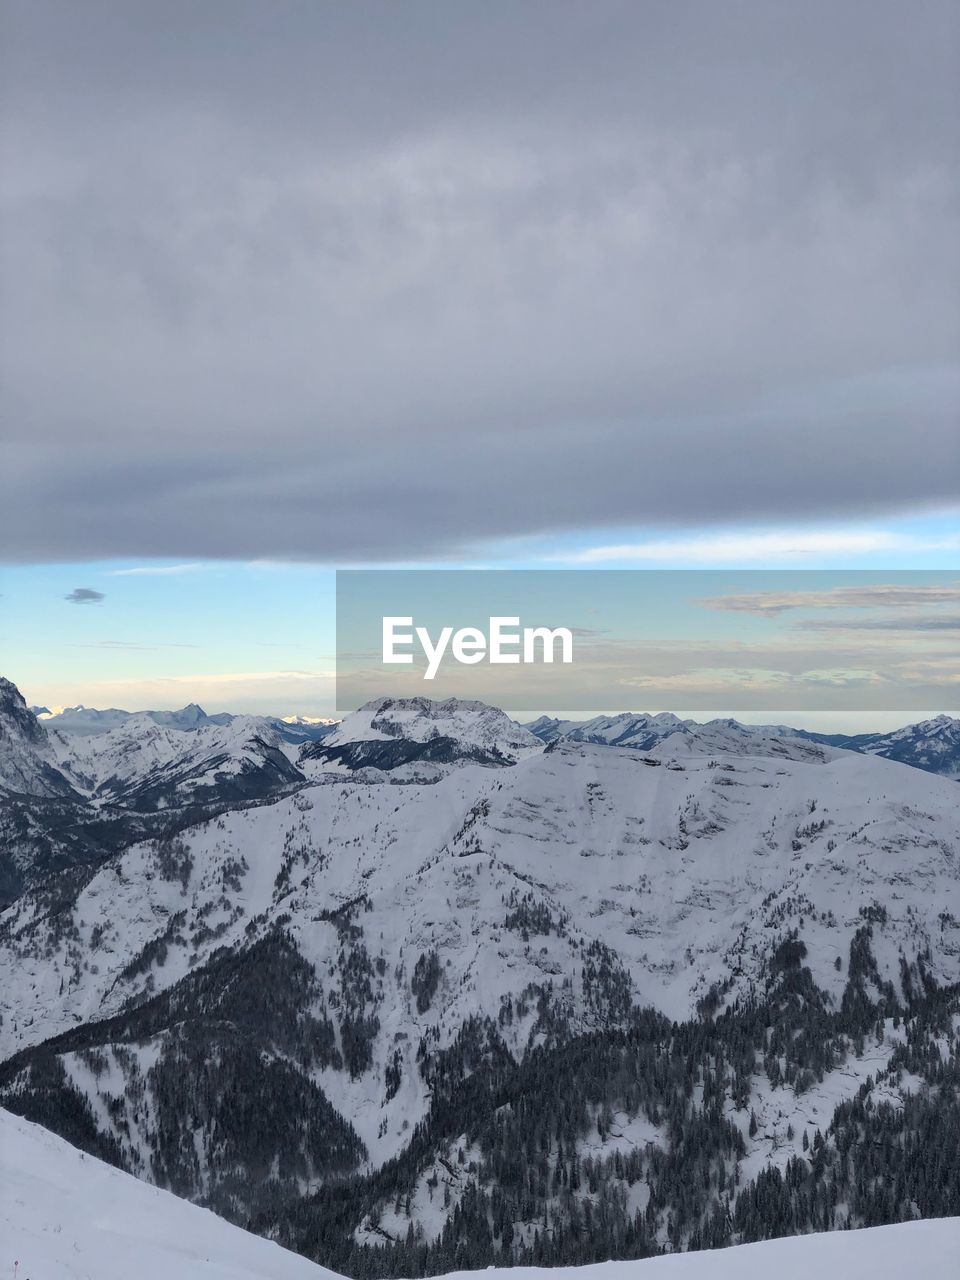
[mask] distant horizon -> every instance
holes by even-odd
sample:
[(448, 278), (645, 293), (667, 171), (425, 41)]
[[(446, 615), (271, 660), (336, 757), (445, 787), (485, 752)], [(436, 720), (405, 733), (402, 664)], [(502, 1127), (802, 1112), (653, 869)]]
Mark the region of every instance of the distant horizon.
[[(528, 724), (542, 717), (563, 721), (583, 722), (602, 717), (675, 714), (679, 720), (703, 723), (732, 719), (749, 726), (779, 725), (813, 732), (855, 735), (874, 732), (887, 733), (942, 716), (952, 719), (960, 718), (944, 710), (919, 710), (913, 713), (868, 713), (860, 716), (861, 723), (854, 727), (849, 726), (850, 717), (847, 713), (798, 711), (795, 715), (784, 713), (785, 717), (764, 717), (756, 713), (731, 710), (724, 712), (708, 711), (674, 712), (669, 708), (635, 710), (622, 707), (616, 710), (597, 709), (591, 713), (580, 710), (528, 710), (506, 715), (517, 723)], [(31, 700), (24, 689), (18, 685), (29, 707), (42, 723), (67, 711), (87, 710), (104, 713), (113, 711), (133, 716), (157, 711), (175, 713), (196, 705), (205, 715), (233, 714), (284, 720), (299, 718), (315, 723), (339, 723), (345, 716), (330, 713), (309, 713), (300, 711), (236, 710), (234, 705), (205, 704), (191, 698), (182, 704), (131, 708), (80, 703), (70, 705), (38, 703)], [(37, 713), (37, 707), (47, 708), (48, 716)], [(426, 697), (431, 701), (445, 701), (424, 695), (416, 695)]]

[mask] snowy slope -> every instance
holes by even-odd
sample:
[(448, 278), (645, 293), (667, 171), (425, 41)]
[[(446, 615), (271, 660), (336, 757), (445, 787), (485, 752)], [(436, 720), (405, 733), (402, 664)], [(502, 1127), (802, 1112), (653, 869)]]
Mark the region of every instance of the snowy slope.
[[(960, 1252), (960, 1217), (905, 1223), (856, 1231), (824, 1233), (768, 1241), (719, 1250), (684, 1253), (632, 1262), (610, 1262), (555, 1270), (532, 1268), (487, 1268), (482, 1274), (489, 1280), (541, 1280), (552, 1273), (573, 1280), (772, 1280), (810, 1280), (811, 1275), (831, 1280), (908, 1280), (917, 1275), (947, 1278), (955, 1273)], [(477, 1272), (458, 1272), (445, 1280), (470, 1280)]]
[(232, 1226), (217, 1216), (82, 1153), (39, 1126), (0, 1109), (0, 1235), (3, 1239), (2, 1275), (23, 1280), (191, 1280), (321, 1280), (334, 1274), (271, 1242)]
[[(76, 1149), (38, 1126), (0, 1110), (0, 1224), (4, 1241), (3, 1274), (27, 1280), (166, 1280), (320, 1280), (334, 1274), (164, 1191), (158, 1190)], [(960, 1219), (949, 1218), (855, 1231), (803, 1236), (708, 1252), (681, 1254), (639, 1262), (603, 1263), (561, 1272), (572, 1280), (765, 1280), (774, 1274), (781, 1280), (806, 1280), (811, 1274), (853, 1280), (904, 1280), (915, 1275), (951, 1276), (960, 1253)], [(493, 1280), (540, 1280), (551, 1273), (533, 1268), (489, 1269), (482, 1273)], [(449, 1280), (470, 1280), (477, 1272), (460, 1272)]]

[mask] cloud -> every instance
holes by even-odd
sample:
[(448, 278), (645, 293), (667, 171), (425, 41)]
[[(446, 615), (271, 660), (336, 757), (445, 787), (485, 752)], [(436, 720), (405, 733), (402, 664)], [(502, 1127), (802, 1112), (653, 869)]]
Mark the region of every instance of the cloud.
[(203, 570), (206, 566), (199, 562), (173, 565), (149, 566), (138, 566), (110, 571), (110, 576), (176, 576)]
[(200, 647), (194, 644), (180, 643), (167, 643), (152, 645), (135, 642), (112, 640), (102, 640), (98, 642), (73, 644), (69, 647), (106, 649), (111, 650), (154, 651), (168, 649), (194, 649)]
[(897, 607), (906, 609), (937, 604), (955, 604), (960, 602), (960, 585), (923, 585), (877, 584), (860, 586), (841, 586), (824, 590), (768, 591), (727, 595), (699, 600), (703, 607), (727, 611), (748, 613), (773, 618), (790, 609), (823, 609)]
[(848, 630), (883, 631), (908, 631), (920, 633), (960, 632), (960, 615), (943, 615), (909, 616), (903, 617), (861, 618), (831, 618), (796, 621), (794, 625), (808, 631), (844, 631)]
[[(327, 672), (286, 670), (280, 671), (234, 672), (175, 675), (157, 677), (155, 683), (165, 685), (186, 685), (193, 686), (199, 684), (210, 686), (245, 684), (253, 682), (309, 682), (332, 679), (335, 673)], [(132, 678), (129, 683), (140, 683), (140, 679)]]
[(794, 528), (759, 532), (707, 535), (681, 539), (663, 539), (637, 543), (600, 546), (569, 555), (552, 557), (578, 563), (594, 563), (614, 561), (657, 562), (680, 560), (706, 564), (775, 559), (806, 558), (818, 560), (834, 557), (887, 553), (916, 553), (960, 549), (960, 534), (937, 537), (921, 537), (882, 530), (863, 529), (811, 530)]
[(5, 554), (13, 560), (124, 558), (293, 558), (357, 562), (466, 555), (486, 539), (604, 527), (839, 519), (957, 501), (960, 471), (958, 240), (956, 12), (949, 0), (847, 4), (646, 5), (558, 0), (549, 7), (508, 3), (333, 6), (224, 0), (147, 7), (97, 0), (95, 22), (83, 6), (35, 0), (7, 12), (2, 153), (0, 371), (8, 444)]
[(105, 598), (105, 594), (94, 589), (82, 587), (78, 587), (67, 595), (63, 597), (67, 602), (80, 605), (91, 604), (100, 604)]
[(801, 704), (818, 690), (863, 690), (883, 686), (890, 678), (871, 669), (814, 669), (795, 672), (766, 667), (737, 667), (733, 668), (695, 668), (670, 676), (637, 675), (628, 678), (625, 683), (634, 688), (656, 690), (660, 696), (674, 692), (687, 701), (692, 698), (714, 695), (729, 699), (762, 693), (792, 698)]

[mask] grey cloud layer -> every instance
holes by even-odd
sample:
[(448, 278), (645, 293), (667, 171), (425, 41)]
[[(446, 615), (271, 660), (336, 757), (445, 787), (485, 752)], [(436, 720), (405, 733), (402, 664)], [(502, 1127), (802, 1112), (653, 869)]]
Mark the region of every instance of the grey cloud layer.
[(10, 488), (2, 545), (11, 559), (112, 555), (283, 556), (354, 559), (457, 554), (486, 538), (593, 525), (791, 518), (881, 511), (956, 500), (960, 490), (957, 124), (960, 113), (956, 8), (942, 3), (539, 3), (322, 5), (282, 3), (8, 3), (2, 11), (10, 68), (3, 91), (0, 349)]

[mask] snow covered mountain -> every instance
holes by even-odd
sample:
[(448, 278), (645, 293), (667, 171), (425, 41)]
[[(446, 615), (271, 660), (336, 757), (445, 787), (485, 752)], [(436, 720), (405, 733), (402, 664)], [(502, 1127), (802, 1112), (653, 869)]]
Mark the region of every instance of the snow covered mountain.
[[(170, 840), (136, 845), (98, 872), (51, 916), (47, 893), (28, 894), (5, 913), (0, 957), (6, 1104), (46, 1108), (47, 1077), (88, 1121), (88, 1141), (129, 1168), (235, 1215), (279, 1210), (334, 1175), (376, 1168), (407, 1150), (412, 1127), (429, 1122), (443, 1065), (472, 1028), (496, 1028), (497, 1050), (522, 1063), (534, 1048), (628, 1026), (632, 1007), (651, 1007), (681, 1021), (748, 1001), (799, 958), (823, 1009), (849, 1001), (855, 955), (876, 998), (927, 982), (946, 987), (960, 980), (960, 819), (952, 783), (887, 762), (837, 751), (800, 759), (694, 752), (692, 734), (681, 758), (659, 746), (650, 753), (564, 743), (495, 769), (462, 763), (434, 783), (406, 785), (337, 773), (270, 805), (227, 812)], [(218, 1088), (246, 1091), (276, 1111), (255, 1150), (218, 1104), (198, 1132), (193, 1123), (210, 1053), (216, 1051)], [(774, 1142), (783, 1159), (797, 1149), (808, 1103), (779, 1088), (767, 1104), (758, 1082), (747, 1090), (762, 1117), (772, 1105)], [(835, 1067), (823, 1072), (823, 1114), (888, 1065), (900, 1041), (885, 1029), (880, 1051), (863, 1070)], [(285, 1150), (293, 1161), (264, 1202), (261, 1178)], [(220, 1150), (245, 1155), (248, 1178), (224, 1180)], [(366, 736), (380, 720), (381, 707), (361, 727)], [(645, 1140), (658, 1141), (659, 1129), (639, 1126)], [(597, 1153), (610, 1153), (608, 1140), (595, 1137)]]
[(60, 770), (54, 749), (46, 730), (29, 710), (20, 692), (12, 682), (0, 676), (0, 791), (44, 797), (71, 797), (74, 789)]
[[(960, 915), (960, 809), (948, 782), (881, 761), (836, 751), (832, 759), (798, 760), (715, 754), (714, 742), (700, 755), (673, 756), (661, 746), (649, 754), (565, 744), (499, 770), (467, 765), (430, 784), (391, 785), (391, 773), (357, 782), (337, 773), (270, 805), (232, 811), (179, 833), (177, 854), (154, 841), (134, 846), (95, 874), (70, 908), (85, 925), (80, 940), (97, 973), (74, 973), (74, 937), (30, 896), (6, 914), (18, 942), (1, 950), (5, 1051), (55, 1035), (81, 1018), (119, 1013), (151, 974), (156, 990), (173, 984), (224, 945), (242, 947), (282, 917), (314, 964), (329, 970), (343, 945), (334, 916), (365, 916), (359, 932), (375, 935), (387, 970), (412, 972), (421, 953), (443, 950), (447, 998), (439, 1032), (441, 1045), (475, 1012), (497, 1016), (502, 999), (534, 982), (582, 970), (581, 950), (597, 942), (614, 951), (634, 996), (676, 1017), (688, 1016), (715, 982), (742, 994), (758, 981), (783, 928), (800, 921), (816, 983), (839, 996), (846, 980), (833, 968), (875, 900), (890, 908), (875, 942), (880, 977), (899, 982), (899, 955), (923, 949), (939, 982), (960, 982), (960, 925), (941, 918)], [(125, 974), (130, 958), (168, 938), (171, 920), (182, 917), (177, 938), (167, 940), (163, 963)], [(574, 992), (566, 1004), (581, 1029), (596, 1022), (592, 1000)], [(512, 1041), (521, 1045), (530, 1027), (512, 1029)], [(235, 878), (243, 888), (225, 895), (224, 883)]]
[[(479, 758), (494, 742), (513, 759), (531, 745), (521, 734), (511, 737), (510, 722), (492, 707), (474, 712), (476, 738), (465, 721), (467, 703), (456, 701), (458, 724), (443, 724), (445, 713), (428, 699), (378, 700), (372, 707), (393, 703), (393, 713), (366, 709), (350, 718), (345, 728), (333, 720), (292, 715), (283, 717), (238, 717), (226, 712), (209, 715), (194, 703), (175, 711), (130, 712), (118, 709), (99, 710), (82, 706), (67, 708), (54, 714), (41, 707), (30, 708), (45, 727), (68, 739), (107, 734), (133, 719), (149, 719), (161, 727), (182, 731), (230, 724), (234, 719), (256, 720), (288, 744), (326, 743), (306, 758), (342, 762), (349, 768), (366, 767), (365, 755), (371, 751), (378, 767), (397, 768), (398, 749), (363, 747), (362, 742), (381, 743), (397, 738), (420, 744), (415, 752), (409, 747), (399, 749), (400, 765), (413, 762), (405, 757), (416, 755), (420, 762), (450, 763), (444, 758)], [(887, 734), (829, 735), (783, 726), (745, 725), (730, 719), (702, 723), (668, 714), (624, 713), (581, 721), (563, 721), (546, 716), (518, 727), (547, 744), (560, 740), (626, 747), (645, 751), (672, 736), (696, 735), (702, 743), (712, 736), (730, 749), (739, 740), (742, 750), (753, 751), (759, 737), (762, 753), (773, 739), (801, 740), (889, 758), (952, 778), (960, 778), (960, 721), (945, 714)], [(402, 704), (408, 709), (400, 716), (395, 709)], [(383, 722), (371, 728), (372, 717)], [(444, 741), (452, 734), (455, 744)]]
[(195, 703), (176, 712), (98, 712), (83, 708), (70, 709), (83, 714), (78, 725), (69, 719), (58, 729), (59, 715), (39, 723), (12, 682), (0, 678), (0, 790), (33, 797), (88, 798), (97, 802), (144, 811), (199, 803), (257, 798), (304, 780), (295, 765), (297, 752), (286, 749), (313, 739), (300, 733), (301, 726), (288, 726), (262, 717), (208, 716)]
[(257, 799), (304, 779), (284, 750), (279, 734), (257, 717), (231, 717), (227, 724), (201, 724), (191, 730), (158, 723), (153, 715), (132, 716), (106, 733), (78, 738), (55, 738), (61, 770), (71, 779), (75, 788), (98, 802), (146, 812), (190, 804)]
[(56, 730), (57, 716), (40, 723), (11, 681), (0, 680), (0, 907), (32, 884), (65, 870), (96, 866), (135, 840), (238, 804), (254, 803), (304, 784), (296, 759), (304, 739), (300, 731), (260, 717), (208, 717), (195, 705), (174, 713), (86, 712), (79, 732)]
[(339, 721), (329, 718), (291, 715), (278, 718), (270, 718), (269, 722), (285, 741), (296, 743), (319, 741), (335, 730)]
[[(469, 762), (490, 766), (512, 765), (524, 757), (542, 750), (541, 742), (498, 709), (477, 701), (451, 699), (437, 702), (423, 697), (402, 699), (383, 698), (372, 701), (346, 718), (318, 743), (303, 750), (301, 762), (314, 761), (325, 767), (335, 763), (351, 770), (370, 769), (393, 771), (408, 766), (435, 766)], [(422, 768), (414, 771), (419, 776), (425, 776)]]
[(815, 740), (846, 749), (890, 759), (960, 781), (960, 721), (947, 715), (940, 715), (887, 734), (843, 735), (811, 735)]
[(674, 732), (683, 732), (696, 724), (691, 720), (685, 721), (670, 713), (651, 715), (643, 713), (622, 713), (611, 716), (598, 716), (586, 721), (565, 721), (543, 716), (523, 727), (545, 742), (553, 742), (562, 737), (570, 741), (627, 747), (647, 750)]
[[(38, 1126), (0, 1110), (0, 1215), (7, 1273), (28, 1280), (90, 1280), (128, 1280), (134, 1275), (143, 1280), (317, 1280), (335, 1280), (332, 1273), (175, 1196), (150, 1186), (79, 1150)], [(839, 1232), (745, 1246), (720, 1252), (687, 1254), (637, 1263), (605, 1263), (563, 1274), (573, 1280), (762, 1280), (774, 1272), (783, 1280), (804, 1280), (809, 1274), (842, 1275), (848, 1280), (900, 1280), (920, 1266), (927, 1275), (946, 1275), (960, 1250), (960, 1219), (949, 1218), (846, 1233)], [(490, 1280), (518, 1280), (516, 1271), (494, 1271)]]
[(91, 736), (107, 733), (135, 716), (147, 717), (157, 724), (176, 729), (187, 730), (209, 725), (226, 725), (234, 718), (232, 714), (224, 712), (211, 716), (195, 703), (173, 711), (154, 711), (132, 712), (116, 708), (102, 709), (91, 708), (80, 704), (54, 712), (44, 707), (31, 707), (32, 711), (45, 726), (62, 734), (81, 736)]
[(340, 722), (271, 719), (223, 714), (211, 717), (194, 703), (176, 712), (100, 712), (78, 707), (39, 723), (26, 708), (16, 687), (6, 681), (0, 698), (0, 785), (31, 795), (84, 796), (99, 806), (147, 812), (263, 798), (334, 769), (394, 771), (409, 765), (404, 775), (435, 779), (446, 765), (469, 762), (502, 767), (543, 749), (541, 743), (497, 709), (478, 702), (378, 699)]
[(691, 719), (682, 720), (670, 713), (648, 714), (621, 713), (613, 716), (601, 716), (584, 722), (562, 721), (543, 717), (524, 727), (542, 740), (554, 746), (558, 742), (591, 744), (650, 751), (662, 745), (666, 751), (674, 755), (700, 754), (714, 750), (740, 755), (779, 756), (795, 759), (823, 760), (828, 755), (819, 749), (819, 740), (786, 726), (745, 725), (730, 718), (700, 723)]
[(130, 717), (133, 713), (116, 708), (98, 709), (78, 705), (53, 711), (45, 707), (33, 706), (29, 708), (44, 725), (59, 732), (81, 735), (104, 733), (115, 727)]
[(85, 820), (91, 817), (86, 803), (60, 765), (57, 748), (64, 744), (52, 737), (27, 708), (21, 694), (11, 682), (0, 677), (0, 908), (12, 900), (27, 886), (50, 874), (105, 857), (101, 832)]
[(0, 815), (0, 906), (51, 872), (104, 861), (139, 836), (157, 833), (238, 804), (258, 803), (334, 771), (392, 771), (396, 780), (435, 781), (450, 766), (468, 761), (499, 766), (511, 764), (523, 754), (542, 750), (542, 744), (497, 710), (478, 703), (378, 700), (339, 724), (296, 717), (287, 720), (229, 715), (208, 716), (195, 703), (176, 712), (132, 713), (75, 708), (39, 723), (14, 686), (7, 680), (0, 688), (0, 788), (8, 797)]
[(830, 735), (782, 726), (746, 725), (731, 719), (715, 720), (702, 724), (690, 719), (682, 720), (671, 714), (620, 713), (584, 721), (563, 721), (544, 716), (524, 726), (544, 742), (552, 743), (561, 739), (646, 750), (673, 737), (676, 751), (682, 738), (693, 737), (701, 745), (712, 740), (729, 750), (761, 754), (771, 753), (777, 741), (787, 745), (779, 750), (802, 751), (799, 742), (809, 742), (878, 756), (954, 779), (960, 779), (960, 721), (947, 715), (916, 723), (888, 734)]
[[(598, 743), (556, 733), (549, 745), (483, 703), (376, 699), (313, 745), (271, 740), (258, 720), (179, 731), (138, 716), (97, 737), (49, 736), (44, 747), (82, 795), (70, 805), (116, 817), (114, 846), (101, 857), (55, 866), (0, 914), (0, 1101), (114, 1163), (348, 1273), (407, 1275), (505, 1259), (548, 1264), (760, 1239), (767, 1235), (944, 1214), (960, 1196), (960, 809), (953, 781), (773, 728), (663, 721), (661, 738), (644, 746), (602, 745), (618, 728), (594, 725)], [(867, 1176), (874, 1150), (894, 1132), (881, 1177)], [(273, 769), (269, 784), (252, 801), (245, 781)], [(47, 830), (56, 851), (66, 835)]]
[[(165, 728), (184, 731), (213, 726), (226, 726), (239, 717), (227, 712), (208, 714), (198, 704), (192, 703), (178, 710), (132, 712), (115, 708), (100, 710), (79, 705), (53, 713), (44, 707), (29, 708), (46, 727), (68, 737), (84, 737), (105, 734), (136, 717), (146, 718)], [(327, 719), (301, 716), (281, 717), (245, 717), (259, 720), (269, 729), (279, 734), (285, 741), (299, 742), (316, 740), (328, 733), (336, 722)]]

